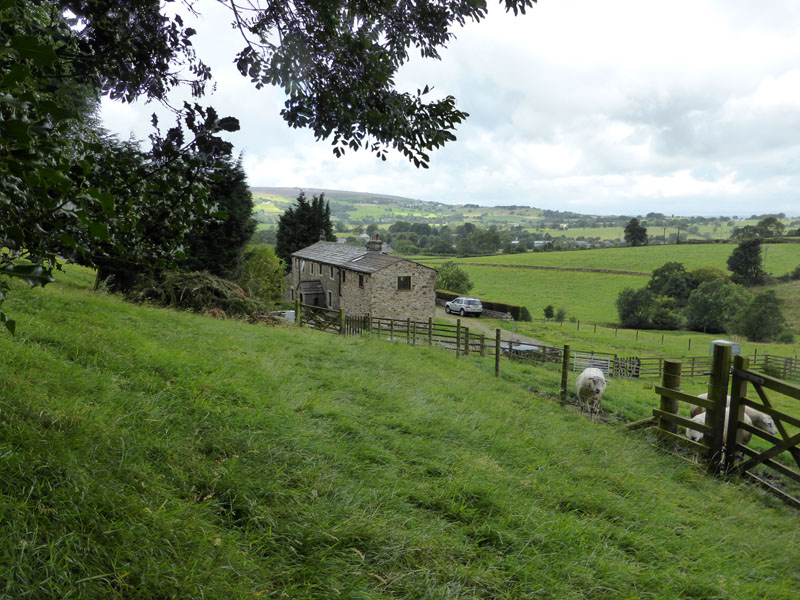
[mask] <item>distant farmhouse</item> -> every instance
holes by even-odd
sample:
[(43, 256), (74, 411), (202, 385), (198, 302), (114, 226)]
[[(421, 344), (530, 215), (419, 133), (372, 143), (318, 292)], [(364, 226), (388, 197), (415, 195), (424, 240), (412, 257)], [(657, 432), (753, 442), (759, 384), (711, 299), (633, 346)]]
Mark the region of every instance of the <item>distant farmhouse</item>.
[(381, 239), (370, 239), (365, 249), (335, 242), (320, 241), (292, 254), (292, 269), (288, 277), (288, 298), (291, 302), (298, 298), (302, 304), (321, 306), (337, 310), (344, 309), (346, 315), (355, 316), (369, 314), (376, 317), (425, 321), (435, 313), (435, 287), (436, 271), (418, 263), (383, 253)]

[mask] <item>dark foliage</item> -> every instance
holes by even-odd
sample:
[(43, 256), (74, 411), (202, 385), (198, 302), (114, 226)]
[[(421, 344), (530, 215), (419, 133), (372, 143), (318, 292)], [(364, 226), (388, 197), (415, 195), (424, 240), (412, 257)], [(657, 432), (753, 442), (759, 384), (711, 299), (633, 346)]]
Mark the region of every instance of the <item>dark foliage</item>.
[(761, 243), (760, 239), (749, 239), (741, 242), (733, 251), (727, 262), (728, 268), (732, 273), (732, 281), (746, 285), (754, 285), (762, 283), (766, 274), (762, 268)]
[(253, 203), (246, 176), (240, 160), (234, 161), (230, 159), (220, 162), (210, 187), (209, 200), (214, 203), (216, 209), (226, 213), (222, 220), (202, 222), (195, 225), (185, 238), (186, 258), (179, 264), (184, 270), (195, 271), (206, 270), (213, 274), (225, 277), (233, 276), (241, 264), (246, 247), (251, 238), (256, 227), (256, 221), (252, 218)]
[(288, 208), (279, 219), (276, 238), (276, 254), (285, 264), (287, 271), (291, 271), (291, 254), (320, 240), (336, 241), (330, 218), (330, 208), (322, 193), (319, 197), (314, 195), (310, 203), (306, 198), (305, 193), (301, 192), (297, 199), (296, 204)]
[(647, 285), (647, 289), (651, 291), (655, 296), (665, 296), (674, 300), (678, 306), (683, 306), (687, 303), (690, 293), (697, 285), (692, 274), (687, 272), (683, 264), (676, 262), (668, 262), (661, 267), (653, 271), (651, 278)]
[(773, 290), (767, 290), (756, 295), (740, 309), (734, 318), (731, 328), (735, 333), (746, 336), (750, 341), (769, 341), (778, 338), (784, 330), (785, 320), (780, 308), (780, 300)]
[(647, 228), (641, 225), (637, 218), (631, 218), (627, 225), (625, 226), (624, 235), (625, 242), (632, 246), (643, 246), (648, 244)]

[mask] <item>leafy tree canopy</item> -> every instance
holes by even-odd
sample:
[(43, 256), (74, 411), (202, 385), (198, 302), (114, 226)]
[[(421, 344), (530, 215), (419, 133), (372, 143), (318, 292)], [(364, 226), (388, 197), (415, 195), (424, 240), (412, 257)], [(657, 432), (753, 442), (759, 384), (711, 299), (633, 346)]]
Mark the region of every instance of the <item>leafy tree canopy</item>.
[(257, 244), (248, 247), (238, 273), (237, 282), (247, 292), (248, 296), (255, 297), (269, 305), (275, 305), (283, 299), (283, 288), (285, 283), (284, 274), (284, 265), (271, 248), (265, 244)]
[(685, 305), (689, 297), (689, 295), (696, 285), (692, 275), (686, 271), (683, 264), (676, 262), (669, 262), (654, 270), (650, 280), (646, 286), (655, 296), (666, 296), (672, 298), (681, 306)]
[(766, 274), (762, 268), (761, 243), (759, 239), (744, 240), (735, 248), (727, 261), (728, 268), (732, 273), (732, 278), (734, 282), (740, 283), (746, 285), (753, 285), (762, 283)]
[(743, 305), (734, 317), (731, 328), (735, 333), (746, 336), (750, 341), (768, 341), (778, 338), (785, 329), (785, 320), (780, 308), (780, 301), (773, 289), (754, 295), (751, 300)]
[(652, 324), (651, 320), (653, 315), (655, 299), (651, 291), (645, 288), (638, 289), (626, 288), (617, 297), (616, 304), (621, 326), (628, 328), (650, 328)]
[(747, 293), (738, 285), (719, 279), (702, 282), (690, 295), (686, 309), (687, 328), (691, 330), (712, 333), (726, 332), (731, 321), (736, 313), (746, 300)]
[(631, 218), (624, 230), (624, 238), (625, 242), (632, 246), (642, 246), (647, 245), (648, 241), (647, 232), (647, 228), (640, 224), (639, 219), (635, 218)]
[(435, 284), (437, 289), (445, 290), (459, 294), (466, 294), (472, 289), (473, 284), (469, 278), (468, 274), (453, 261), (447, 261), (438, 269)]

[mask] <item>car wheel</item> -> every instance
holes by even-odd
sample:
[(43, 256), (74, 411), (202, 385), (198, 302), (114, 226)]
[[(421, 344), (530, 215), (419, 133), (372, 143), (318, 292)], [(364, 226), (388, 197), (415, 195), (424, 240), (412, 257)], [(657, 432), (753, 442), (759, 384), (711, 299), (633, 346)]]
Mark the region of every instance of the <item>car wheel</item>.
[(448, 314), (450, 313), (449, 306), (445, 305), (445, 313)]
[(460, 311), (460, 316), (463, 317), (465, 316), (465, 310), (462, 308)]

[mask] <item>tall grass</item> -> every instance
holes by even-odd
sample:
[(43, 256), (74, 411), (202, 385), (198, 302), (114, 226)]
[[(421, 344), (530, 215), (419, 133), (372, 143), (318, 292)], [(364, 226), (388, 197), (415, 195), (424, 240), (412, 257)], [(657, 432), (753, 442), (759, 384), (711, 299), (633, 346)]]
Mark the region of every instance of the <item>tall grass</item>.
[(265, 327), (125, 304), (116, 297), (89, 292), (91, 273), (70, 268), (70, 277), (39, 291), (15, 288), (5, 308), (18, 319), (17, 338), (0, 337), (0, 516), (0, 597), (7, 598), (714, 598), (794, 598), (800, 582), (797, 514), (739, 482), (714, 479), (613, 426), (592, 424), (551, 401), (551, 374), (515, 367), (496, 380), (485, 363), (438, 350), (282, 327)]

